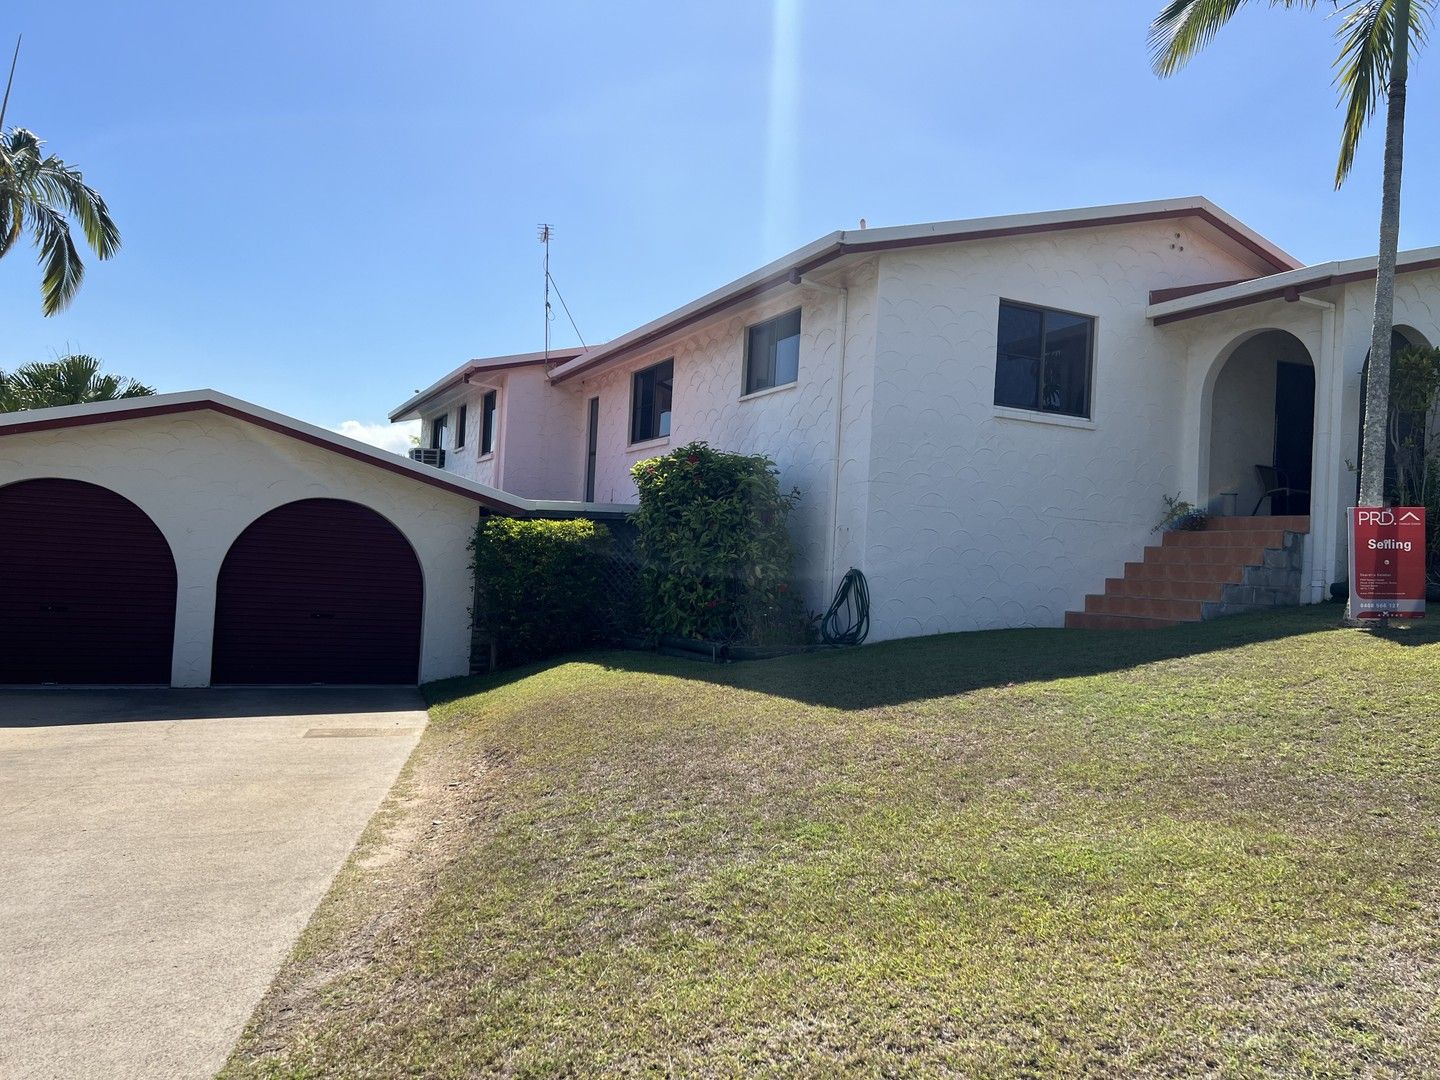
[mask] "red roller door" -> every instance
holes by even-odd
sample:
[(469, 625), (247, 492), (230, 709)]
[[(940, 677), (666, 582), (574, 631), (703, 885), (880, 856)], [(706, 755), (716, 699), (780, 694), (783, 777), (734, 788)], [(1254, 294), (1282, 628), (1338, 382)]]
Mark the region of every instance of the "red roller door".
[(406, 538), (382, 516), (358, 504), (332, 499), (309, 499), (281, 506), (257, 519), (235, 540), (222, 565), (218, 580), (212, 682), (235, 684), (280, 683), (412, 684), (418, 681), (423, 595), (421, 568)]
[(176, 570), (169, 546), (158, 528), (135, 504), (108, 489), (80, 481), (50, 478), (23, 481), (0, 487), (0, 683), (163, 684), (170, 683), (176, 601)]

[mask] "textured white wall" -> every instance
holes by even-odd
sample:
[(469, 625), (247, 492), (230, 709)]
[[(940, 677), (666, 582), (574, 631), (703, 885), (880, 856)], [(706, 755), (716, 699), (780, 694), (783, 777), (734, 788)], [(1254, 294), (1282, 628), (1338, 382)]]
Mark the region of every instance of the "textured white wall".
[[(582, 433), (586, 400), (598, 394), (601, 401), (596, 500), (632, 503), (637, 495), (628, 471), (636, 463), (699, 439), (726, 451), (767, 454), (776, 462), (784, 489), (799, 488), (803, 496), (791, 523), (798, 550), (796, 581), (808, 606), (817, 611), (829, 602), (828, 545), (835, 438), (835, 398), (839, 358), (840, 296), (804, 285), (791, 287), (596, 375), (563, 383), (560, 389), (572, 388)], [(845, 396), (849, 402), (843, 456), (847, 471), (840, 520), (842, 537), (863, 537), (868, 460), (869, 382), (873, 366), (875, 282), (873, 264), (851, 271), (848, 288)], [(798, 307), (802, 308), (798, 382), (741, 400), (746, 327)], [(629, 443), (631, 380), (635, 371), (673, 356), (676, 364), (670, 437), (632, 447)], [(856, 541), (851, 540), (837, 558), (849, 559)]]
[(311, 498), (345, 499), (370, 507), (393, 523), (414, 547), (424, 575), (424, 616), (420, 673), (423, 682), (469, 671), (471, 579), (467, 546), (478, 512), (475, 502), (216, 412), (190, 412), (0, 437), (0, 486), (23, 479), (58, 477), (92, 482), (121, 494), (149, 514), (169, 542), (178, 572), (177, 621), (171, 681), (178, 686), (203, 686), (209, 682), (217, 575), (231, 543), (248, 525), (265, 512), (295, 500)]
[[(1177, 490), (1185, 349), (1144, 317), (1149, 289), (1250, 276), (1255, 270), (1209, 242), (1184, 223), (1163, 222), (888, 252), (880, 258), (869, 519), (865, 567), (871, 583), (873, 634), (877, 639), (959, 630), (1057, 624), (1142, 550), (1163, 509), (1162, 495)], [(1091, 422), (998, 410), (993, 404), (998, 305), (1001, 298), (1088, 314), (1097, 318)]]

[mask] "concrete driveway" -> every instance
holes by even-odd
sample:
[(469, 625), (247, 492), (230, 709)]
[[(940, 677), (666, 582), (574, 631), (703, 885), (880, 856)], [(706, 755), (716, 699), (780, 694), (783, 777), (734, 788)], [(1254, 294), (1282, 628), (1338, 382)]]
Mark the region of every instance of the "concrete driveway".
[(0, 690), (0, 1075), (7, 1078), (211, 1077), (414, 746), (427, 717), (414, 690)]

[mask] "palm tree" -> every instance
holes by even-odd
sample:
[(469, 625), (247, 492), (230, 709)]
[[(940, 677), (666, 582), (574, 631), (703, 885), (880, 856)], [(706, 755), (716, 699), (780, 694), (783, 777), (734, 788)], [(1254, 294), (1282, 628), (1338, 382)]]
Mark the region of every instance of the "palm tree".
[[(1337, 31), (1340, 47), (1336, 79), (1346, 111), (1334, 184), (1339, 188), (1350, 173), (1360, 136), (1373, 115), (1382, 90), (1387, 94), (1387, 108), (1379, 250), (1361, 458), (1360, 505), (1383, 505), (1393, 317), (1394, 276), (1397, 259), (1408, 55), (1411, 41), (1424, 45), (1428, 23), (1438, 0), (1330, 0), (1337, 11), (1344, 12)], [(1149, 38), (1154, 69), (1163, 77), (1174, 74), (1205, 46), (1248, 0), (1170, 0), (1152, 22)], [(1268, 0), (1270, 6), (1313, 9), (1317, 0)], [(1408, 26), (1409, 33), (1396, 33), (1399, 26)]]
[(131, 378), (101, 373), (101, 361), (85, 354), (70, 354), (51, 361), (25, 364), (8, 375), (0, 370), (0, 413), (154, 395), (155, 389)]
[(43, 152), (43, 142), (31, 132), (19, 127), (0, 132), (0, 257), (7, 255), (27, 230), (39, 252), (39, 262), (43, 269), (42, 308), (47, 317), (63, 309), (73, 298), (83, 279), (84, 267), (71, 234), (71, 218), (79, 224), (89, 246), (102, 261), (113, 256), (120, 246), (120, 234), (101, 195), (85, 183), (80, 171), (57, 157)]

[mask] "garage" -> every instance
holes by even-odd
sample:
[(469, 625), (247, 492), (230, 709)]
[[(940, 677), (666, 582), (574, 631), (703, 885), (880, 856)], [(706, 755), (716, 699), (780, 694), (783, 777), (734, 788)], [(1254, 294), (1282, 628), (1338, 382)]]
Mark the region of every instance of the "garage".
[(212, 681), (217, 684), (414, 684), (418, 678), (422, 630), (423, 580), (416, 554), (399, 530), (377, 512), (353, 502), (335, 499), (310, 499), (290, 503), (262, 515), (235, 540), (222, 564), (217, 582)]
[(462, 675), (470, 671), (473, 582), (468, 547), (481, 514), (564, 516), (580, 508), (525, 500), (215, 391), (204, 390), (0, 415), (0, 683), (29, 684), (411, 684)]
[(50, 477), (19, 481), (0, 487), (0, 684), (169, 684), (176, 604), (176, 568), (164, 535), (142, 509), (113, 491), (89, 482)]

